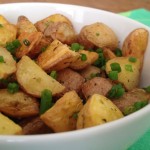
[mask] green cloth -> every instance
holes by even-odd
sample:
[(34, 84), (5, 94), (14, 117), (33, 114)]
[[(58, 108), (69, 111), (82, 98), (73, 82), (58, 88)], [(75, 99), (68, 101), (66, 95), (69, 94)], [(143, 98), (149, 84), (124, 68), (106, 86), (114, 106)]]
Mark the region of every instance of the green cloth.
[[(144, 24), (150, 27), (150, 11), (149, 11), (145, 9), (137, 9), (135, 10), (134, 10), (126, 12), (120, 13), (122, 15), (128, 17)], [(127, 149), (130, 150), (150, 150), (150, 130), (148, 131), (135, 143), (129, 148)]]

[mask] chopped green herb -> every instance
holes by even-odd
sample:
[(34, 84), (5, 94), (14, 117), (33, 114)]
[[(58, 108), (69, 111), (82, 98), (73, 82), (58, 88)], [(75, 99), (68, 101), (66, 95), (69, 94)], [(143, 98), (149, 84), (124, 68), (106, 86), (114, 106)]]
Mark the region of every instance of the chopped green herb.
[(96, 35), (97, 36), (99, 36), (101, 34), (97, 32)]
[(125, 67), (126, 71), (133, 72), (132, 65), (128, 64), (126, 64)]
[(25, 46), (29, 46), (31, 44), (29, 40), (25, 39), (24, 38), (23, 42)]
[(133, 57), (129, 57), (129, 61), (132, 62), (136, 62), (137, 60), (137, 58)]
[(13, 94), (14, 93), (18, 92), (19, 88), (19, 85), (17, 83), (13, 82), (14, 83), (9, 83), (7, 87), (8, 92)]
[(116, 84), (118, 85), (114, 85), (108, 93), (108, 97), (111, 98), (118, 98), (122, 97), (125, 92), (125, 90), (122, 86), (121, 84)]
[(84, 49), (84, 46), (83, 46), (78, 43), (72, 43), (71, 46), (71, 50), (76, 51), (74, 52), (78, 52), (80, 50)]
[(118, 48), (115, 49), (115, 54), (117, 57), (121, 57), (122, 55), (122, 51)]
[(0, 23), (0, 28), (3, 27), (2, 23), (1, 25)]
[(81, 59), (82, 61), (86, 61), (87, 59), (87, 58), (86, 54), (81, 54)]
[(55, 79), (57, 78), (57, 72), (53, 70), (52, 72), (51, 70), (50, 76)]
[(148, 93), (150, 93), (150, 86), (146, 86), (148, 87), (142, 88)]
[(52, 102), (52, 92), (50, 90), (46, 89), (43, 91), (42, 90), (41, 97), (40, 110), (40, 114), (42, 114), (48, 110), (48, 109), (52, 107), (53, 103)]
[(118, 80), (118, 71), (110, 71), (108, 75), (108, 77), (112, 80)]
[(118, 73), (121, 72), (121, 68), (119, 63), (113, 62), (115, 63), (110, 64), (111, 70), (114, 71), (118, 71)]
[(0, 56), (0, 63), (5, 63), (4, 58), (3, 56)]
[(11, 42), (7, 43), (6, 44), (6, 49), (12, 54), (14, 54), (17, 48), (19, 48), (21, 45), (20, 41), (17, 39)]

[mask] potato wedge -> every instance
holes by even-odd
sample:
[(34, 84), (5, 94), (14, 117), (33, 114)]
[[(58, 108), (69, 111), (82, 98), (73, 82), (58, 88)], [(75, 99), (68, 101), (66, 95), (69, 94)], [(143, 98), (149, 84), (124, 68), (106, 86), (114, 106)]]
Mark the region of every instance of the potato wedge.
[(3, 47), (7, 44), (5, 43), (11, 42), (16, 39), (17, 31), (17, 27), (15, 25), (9, 24), (3, 24), (2, 26), (1, 24), (0, 31), (0, 46), (4, 46)]
[(22, 133), (22, 128), (7, 117), (0, 113), (0, 135), (17, 135)]
[(141, 65), (141, 69), (143, 64), (144, 53), (145, 53), (148, 42), (148, 38), (149, 34), (147, 30), (142, 28), (137, 28), (139, 29), (136, 29), (129, 34), (124, 41), (122, 49), (123, 55), (124, 56), (132, 56), (138, 58), (139, 58)]
[(0, 79), (5, 78), (6, 78), (10, 75), (14, 73), (16, 70), (16, 62), (13, 58), (11, 54), (4, 48), (0, 47), (0, 56), (3, 58), (4, 62), (0, 62)]
[(137, 62), (133, 62), (129, 61), (129, 57), (117, 57), (113, 59), (112, 59), (108, 61), (107, 60), (106, 67), (106, 72), (108, 75), (111, 70), (112, 72), (111, 65), (111, 64), (115, 63), (119, 64), (120, 68), (121, 68), (121, 72), (118, 73), (118, 79), (117, 81), (123, 84), (125, 88), (129, 91), (133, 89), (134, 88), (135, 88), (139, 85), (140, 71), (140, 62), (138, 58), (136, 61)]
[(20, 35), (18, 38), (19, 42), (20, 40), (21, 46), (21, 47), (16, 50), (16, 56), (17, 58), (21, 58), (22, 56), (27, 55), (31, 57), (33, 57), (39, 53), (38, 51), (37, 53), (37, 49), (35, 49), (39, 44), (43, 36), (44, 35), (40, 32), (36, 32), (30, 33), (25, 32), (21, 34)]
[(64, 44), (63, 44), (59, 41), (58, 40), (54, 40), (46, 50), (47, 51), (45, 51), (39, 55), (37, 59), (37, 63), (41, 68), (47, 72), (50, 72), (52, 70), (59, 70), (69, 67), (67, 66), (71, 66), (69, 65), (80, 57), (80, 54), (76, 52), (70, 50), (68, 46)]
[(90, 127), (106, 123), (107, 122), (108, 122), (119, 119), (123, 117), (123, 115), (119, 109), (118, 109), (116, 105), (113, 104), (110, 100), (103, 96), (98, 94), (94, 94), (87, 102), (81, 110), (78, 115), (77, 124), (77, 129), (87, 128)]
[(71, 63), (69, 67), (75, 70), (81, 70), (93, 64), (98, 58), (99, 57), (97, 53), (96, 52), (92, 52), (84, 50), (80, 50), (79, 53), (81, 56), (82, 54), (86, 55), (86, 60), (85, 61), (81, 60), (81, 58), (82, 56), (72, 63)]
[[(78, 113), (81, 109), (83, 106), (82, 101), (75, 91), (71, 91), (66, 93), (65, 94), (65, 95), (58, 100), (54, 105), (53, 107), (52, 107), (42, 115), (41, 114), (41, 118), (52, 130), (53, 128), (54, 132), (62, 132), (66, 131), (75, 130), (76, 128), (76, 120), (73, 117), (74, 113)], [(74, 121), (72, 120), (74, 119)]]
[(18, 35), (19, 35), (25, 32), (28, 33), (38, 32), (37, 31), (37, 30), (33, 23), (29, 21), (29, 19), (25, 16), (19, 16), (18, 19), (17, 25), (18, 31)]
[(20, 91), (16, 93), (12, 94), (11, 94), (6, 90), (8, 89), (1, 89), (0, 92), (0, 112), (1, 112), (8, 115), (9, 116), (13, 117), (18, 118), (28, 117), (37, 115), (39, 112), (39, 105), (38, 101), (34, 98)]
[(105, 47), (109, 48), (113, 50), (118, 46), (118, 40), (116, 35), (112, 29), (105, 24), (100, 22), (99, 22), (85, 26), (82, 28), (78, 37), (79, 43), (80, 43), (85, 46), (86, 49), (93, 48), (95, 46), (103, 48)]
[(50, 76), (45, 72), (32, 60), (27, 56), (23, 56), (21, 60), (18, 62), (17, 67), (16, 75), (17, 79), (18, 82), (21, 86), (27, 93), (36, 97), (41, 97), (41, 92), (46, 89), (50, 90), (51, 91), (53, 95), (60, 93), (66, 88), (63, 86), (57, 81)]

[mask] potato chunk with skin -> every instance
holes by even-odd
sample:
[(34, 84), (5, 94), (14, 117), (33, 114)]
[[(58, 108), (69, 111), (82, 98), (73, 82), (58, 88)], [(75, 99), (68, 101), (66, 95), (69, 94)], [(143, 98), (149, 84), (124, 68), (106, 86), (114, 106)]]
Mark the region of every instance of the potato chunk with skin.
[(39, 112), (39, 105), (38, 101), (34, 98), (20, 91), (16, 93), (12, 94), (7, 91), (7, 89), (4, 89), (0, 90), (0, 112), (4, 112), (3, 113), (16, 118), (20, 118), (34, 116), (38, 114)]
[(94, 94), (100, 94), (106, 96), (109, 91), (112, 87), (112, 85), (111, 81), (110, 81), (107, 79), (100, 77), (96, 77), (84, 83), (81, 88), (82, 90), (82, 92), (85, 98), (87, 99)]
[[(63, 132), (73, 130), (77, 129), (76, 128), (76, 119), (74, 119), (73, 117), (74, 114), (79, 112), (82, 108), (83, 106), (82, 101), (75, 91), (72, 91), (65, 93), (65, 95), (58, 100), (54, 105), (53, 107), (52, 107), (42, 115), (41, 114), (41, 118), (52, 130), (53, 128), (54, 132)], [(73, 122), (73, 118), (74, 120)]]
[(117, 57), (113, 59), (112, 59), (108, 61), (107, 60), (106, 67), (106, 72), (108, 75), (111, 70), (112, 72), (111, 65), (111, 64), (115, 63), (119, 64), (119, 65), (121, 69), (121, 70), (118, 74), (118, 79), (117, 81), (123, 84), (126, 89), (130, 91), (131, 90), (139, 85), (140, 71), (140, 63), (139, 59), (136, 59), (136, 62), (131, 62), (129, 59), (129, 57)]
[(103, 48), (106, 47), (112, 49), (110, 50), (114, 50), (118, 45), (118, 41), (117, 37), (112, 29), (107, 26), (106, 24), (99, 22), (89, 25), (85, 26), (82, 28), (78, 37), (79, 43), (80, 43), (86, 47), (84, 48), (90, 49), (88, 48), (93, 48), (95, 46)]
[(142, 68), (144, 56), (144, 52), (145, 53), (148, 42), (148, 38), (149, 34), (147, 30), (142, 28), (137, 28), (139, 29), (136, 29), (129, 34), (124, 41), (122, 49), (123, 55), (124, 56), (132, 56), (138, 58), (140, 60), (141, 66), (140, 68)]
[(72, 63), (71, 64), (69, 67), (75, 70), (80, 70), (85, 68), (93, 64), (98, 58), (98, 54), (96, 52), (92, 52), (84, 50), (80, 50), (79, 53), (81, 56), (82, 54), (86, 55), (86, 60), (82, 61), (84, 60), (81, 60), (81, 58), (82, 56)]
[(116, 105), (113, 104), (110, 100), (103, 96), (98, 94), (94, 94), (87, 102), (81, 110), (78, 115), (77, 124), (77, 129), (87, 128), (90, 127), (106, 123), (111, 121), (116, 120), (123, 117), (123, 115), (119, 109), (118, 109)]
[(27, 93), (36, 97), (41, 97), (41, 92), (46, 89), (50, 90), (51, 91), (53, 95), (63, 92), (63, 90), (66, 88), (57, 81), (50, 76), (44, 71), (32, 60), (27, 56), (23, 56), (21, 60), (19, 61), (17, 65), (17, 69), (16, 74), (17, 80), (20, 85)]
[(62, 70), (61, 70), (57, 73), (58, 75), (57, 79), (60, 83), (66, 87), (66, 91), (70, 91), (74, 90), (78, 93), (81, 89), (81, 85), (83, 84), (85, 80), (80, 74), (76, 72), (71, 69), (67, 68), (66, 68)]
[(4, 61), (5, 62), (0, 62), (0, 79), (5, 78), (6, 78), (10, 75), (14, 73), (16, 70), (16, 62), (10, 53), (4, 48), (0, 47), (0, 56), (3, 57)]
[(37, 30), (33, 23), (29, 21), (29, 19), (27, 17), (23, 16), (19, 16), (18, 19), (17, 25), (18, 31), (18, 35), (19, 35), (25, 32), (28, 33), (38, 32), (37, 31)]
[(22, 128), (7, 117), (0, 113), (0, 135), (17, 135), (22, 133)]
[(80, 57), (80, 54), (76, 53), (78, 52), (71, 51), (67, 45), (63, 44), (59, 41), (58, 40), (54, 40), (46, 50), (38, 56), (37, 60), (37, 64), (44, 70), (47, 72), (50, 72), (52, 70), (60, 70), (68, 67), (73, 62)]

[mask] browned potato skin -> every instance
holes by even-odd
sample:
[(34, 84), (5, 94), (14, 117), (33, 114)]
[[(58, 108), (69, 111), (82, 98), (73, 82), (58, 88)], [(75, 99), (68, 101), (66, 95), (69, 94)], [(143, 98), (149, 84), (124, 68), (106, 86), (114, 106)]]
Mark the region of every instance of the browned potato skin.
[(87, 67), (79, 72), (83, 77), (87, 80), (91, 79), (91, 75), (94, 74), (99, 74), (99, 76), (101, 72), (100, 68), (99, 68), (95, 66), (90, 65), (90, 66)]
[(81, 60), (81, 57), (77, 59), (77, 60), (72, 63), (71, 63), (69, 67), (75, 70), (81, 70), (93, 64), (98, 58), (98, 54), (96, 52), (92, 52), (85, 50), (80, 50), (79, 52), (80, 56), (81, 54), (85, 54), (87, 59), (88, 60), (84, 60), (86, 61)]
[(8, 89), (1, 89), (0, 92), (0, 112), (1, 112), (9, 116), (11, 116), (17, 118), (21, 118), (33, 116), (37, 115), (39, 112), (39, 105), (38, 101), (34, 98), (20, 91), (16, 93), (12, 94), (11, 94), (6, 90)]
[[(30, 33), (23, 32), (25, 33), (20, 34), (20, 37), (19, 35), (18, 39), (20, 42), (22, 46), (21, 47), (17, 49), (16, 53), (16, 57), (19, 58), (20, 58), (25, 55), (29, 56), (30, 57), (34, 57), (38, 53), (40, 53), (36, 51), (38, 50), (34, 48), (37, 47), (39, 44), (43, 36), (44, 35), (40, 32), (36, 32)], [(25, 39), (29, 41), (30, 43), (30, 45), (26, 46), (24, 43), (24, 41)]]
[(18, 30), (16, 31), (18, 31), (18, 35), (19, 35), (25, 32), (30, 33), (37, 32), (37, 30), (33, 23), (29, 21), (29, 19), (25, 16), (19, 16), (18, 19), (17, 26)]
[(66, 93), (65, 94), (65, 95), (58, 100), (54, 105), (53, 107), (52, 107), (47, 111), (43, 114), (41, 115), (41, 119), (55, 132), (62, 132), (74, 130), (76, 129), (76, 119), (73, 118), (74, 113), (78, 113), (82, 108), (83, 106), (82, 101), (75, 91), (71, 91)]
[(107, 79), (100, 77), (96, 77), (94, 78), (90, 80), (89, 80), (83, 84), (81, 90), (82, 88), (82, 92), (85, 98), (87, 99), (94, 94), (100, 94), (106, 96), (108, 92), (112, 87), (112, 85), (111, 81), (110, 81)]
[(57, 73), (58, 75), (57, 79), (60, 83), (66, 87), (66, 91), (70, 91), (74, 90), (78, 93), (81, 89), (81, 85), (84, 83), (85, 79), (78, 73), (72, 70), (72, 69), (67, 68), (62, 70)]
[(143, 89), (138, 89), (136, 88), (124, 94), (122, 97), (118, 99), (114, 99), (113, 102), (123, 113), (124, 111), (127, 107), (131, 106), (136, 102), (140, 101), (144, 101), (148, 100), (148, 102), (150, 98), (150, 94), (145, 92)]
[(93, 48), (95, 46), (103, 48), (105, 47), (109, 48), (113, 50), (118, 46), (118, 41), (117, 37), (111, 28), (109, 28), (106, 24), (98, 22), (96, 23), (85, 26), (82, 28), (78, 37), (79, 43), (80, 43), (85, 46), (86, 49)]
[(132, 56), (140, 59), (141, 64), (141, 68), (142, 68), (144, 56), (145, 50), (146, 52), (146, 46), (147, 48), (149, 34), (147, 30), (142, 28), (138, 28), (138, 29), (133, 30), (126, 38), (124, 41), (122, 49), (123, 55), (124, 56)]
[(23, 119), (20, 123), (19, 121), (19, 125), (22, 127), (22, 131), (23, 135), (30, 135), (41, 134), (52, 133), (52, 130), (47, 126), (45, 124), (40, 118), (41, 117), (33, 117), (31, 118), (27, 118)]

